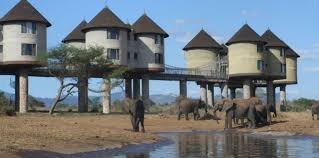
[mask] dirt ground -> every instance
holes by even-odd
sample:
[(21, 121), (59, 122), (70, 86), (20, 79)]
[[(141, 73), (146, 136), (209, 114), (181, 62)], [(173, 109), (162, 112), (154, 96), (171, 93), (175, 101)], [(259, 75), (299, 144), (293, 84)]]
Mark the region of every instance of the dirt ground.
[[(222, 119), (218, 125), (215, 120), (201, 121), (185, 120), (177, 121), (177, 116), (173, 115), (146, 115), (145, 122), (146, 134), (130, 132), (131, 127), (128, 115), (117, 115), (71, 114), (52, 116), (45, 114), (34, 113), (15, 117), (6, 117), (0, 116), (0, 157), (19, 157), (16, 153), (21, 150), (38, 150), (49, 151), (68, 154), (80, 152), (93, 151), (104, 149), (110, 149), (120, 147), (131, 144), (150, 143), (162, 140), (154, 133), (160, 132), (193, 131), (191, 130), (208, 131), (222, 131), (225, 123)], [(285, 135), (302, 134), (319, 136), (319, 121), (313, 121), (309, 112), (299, 113), (280, 113), (278, 118), (273, 119), (273, 125), (255, 129), (248, 129), (237, 127), (234, 129), (240, 131), (273, 134), (281, 134)]]

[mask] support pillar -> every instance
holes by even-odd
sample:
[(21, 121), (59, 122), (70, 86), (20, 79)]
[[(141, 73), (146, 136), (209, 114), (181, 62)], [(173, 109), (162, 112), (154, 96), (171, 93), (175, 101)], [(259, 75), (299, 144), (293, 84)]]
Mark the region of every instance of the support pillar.
[(244, 80), (243, 83), (243, 99), (247, 99), (251, 98), (251, 86), (252, 84), (250, 79), (246, 79), (248, 80)]
[(180, 83), (180, 88), (179, 86), (180, 90), (180, 96), (187, 97), (187, 81), (185, 80), (181, 80)]
[(108, 79), (104, 79), (103, 84), (103, 91), (104, 89), (103, 96), (103, 113), (105, 114), (109, 114), (111, 111), (111, 93), (110, 80)]
[(142, 99), (145, 106), (145, 107), (149, 107), (150, 105), (149, 90), (149, 78), (150, 77), (146, 76), (144, 78), (143, 76), (142, 83)]
[(83, 113), (88, 112), (88, 78), (84, 77), (79, 77), (78, 80), (78, 111), (79, 113)]
[(201, 84), (200, 82), (200, 98), (203, 102), (207, 103), (207, 84), (202, 82)]
[[(276, 113), (275, 97), (275, 88), (273, 82), (274, 81), (267, 81), (267, 106), (269, 106), (269, 111), (272, 112)], [(268, 117), (269, 117), (268, 122), (271, 122), (271, 117), (269, 112)]]
[(281, 87), (280, 85), (280, 109), (282, 112), (286, 111), (287, 104), (286, 95), (286, 85), (282, 85)]
[(213, 83), (209, 83), (208, 85), (207, 98), (207, 104), (211, 106), (214, 106), (214, 84)]
[(236, 97), (236, 88), (230, 88), (230, 97), (231, 99), (235, 99)]
[(257, 87), (253, 85), (251, 87), (251, 97), (256, 97), (256, 89)]
[(138, 79), (133, 79), (133, 98), (136, 99), (140, 98), (140, 80)]
[(19, 92), (20, 85), (19, 87), (20, 82), (19, 78), (19, 74), (20, 73), (16, 74), (15, 79), (15, 111), (18, 112), (19, 110), (19, 104), (20, 106), (19, 102), (20, 98), (19, 100), (20, 90)]
[(28, 70), (24, 69), (22, 70), (20, 70), (19, 75), (19, 87), (16, 88), (19, 88), (19, 112), (22, 113), (27, 113), (28, 111)]
[(130, 79), (125, 79), (125, 98), (132, 98), (132, 80)]
[(221, 86), (221, 95), (222, 99), (227, 99), (228, 97), (228, 83), (223, 83)]

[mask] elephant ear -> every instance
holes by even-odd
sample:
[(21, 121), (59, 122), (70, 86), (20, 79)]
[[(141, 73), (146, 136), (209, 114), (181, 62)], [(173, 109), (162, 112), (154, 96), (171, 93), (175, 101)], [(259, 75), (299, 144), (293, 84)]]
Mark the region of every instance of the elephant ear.
[(224, 103), (223, 110), (221, 110), (226, 112), (232, 109), (235, 105), (233, 101), (225, 101)]

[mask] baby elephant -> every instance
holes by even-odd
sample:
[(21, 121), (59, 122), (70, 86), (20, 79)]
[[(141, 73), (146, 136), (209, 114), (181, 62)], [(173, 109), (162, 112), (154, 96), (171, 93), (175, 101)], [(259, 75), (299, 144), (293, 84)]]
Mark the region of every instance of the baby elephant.
[(317, 120), (319, 120), (319, 103), (312, 105), (312, 118), (314, 121), (314, 116), (316, 113), (317, 117)]
[(130, 101), (131, 106), (129, 107), (129, 111), (132, 124), (133, 128), (133, 129), (135, 132), (139, 132), (139, 125), (141, 125), (142, 130), (140, 130), (144, 133), (145, 132), (144, 123), (144, 115), (145, 109), (143, 101), (139, 100), (132, 100)]

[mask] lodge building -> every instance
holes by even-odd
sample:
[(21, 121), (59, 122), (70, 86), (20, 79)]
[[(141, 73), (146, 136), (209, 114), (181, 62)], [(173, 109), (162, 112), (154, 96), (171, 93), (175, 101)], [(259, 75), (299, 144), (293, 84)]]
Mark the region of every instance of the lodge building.
[[(258, 85), (260, 79), (268, 83), (263, 86), (267, 86), (268, 102), (274, 102), (274, 89), (279, 86), (281, 90), (281, 102), (286, 102), (285, 96), (286, 85), (297, 84), (297, 60), (300, 56), (296, 52), (269, 29), (261, 36), (257, 33), (247, 24), (244, 24), (226, 44), (220, 44), (203, 29), (183, 48), (185, 52), (186, 68), (191, 69), (198, 69), (204, 71), (213, 71), (220, 68), (217, 63), (224, 62), (228, 62), (226, 68), (228, 77), (226, 83), (220, 84), (224, 97), (228, 97), (228, 89), (233, 99), (236, 88), (243, 88), (243, 98), (249, 98), (255, 95), (255, 87), (264, 85)], [(79, 48), (101, 47), (105, 48), (105, 57), (109, 59), (115, 65), (127, 67), (130, 71), (140, 73), (160, 73), (165, 71), (165, 39), (170, 36), (155, 22), (146, 14), (144, 14), (132, 24), (124, 23), (109, 7), (105, 7), (93, 18), (88, 22), (84, 20), (77, 25), (61, 42)], [(29, 67), (36, 67), (40, 66), (38, 56), (42, 53), (47, 52), (47, 28), (51, 26), (50, 22), (26, 0), (21, 0), (13, 8), (0, 18), (0, 64), (1, 66), (22, 68), (16, 72), (16, 83), (20, 88), (15, 92), (19, 94), (16, 98), (19, 102), (20, 112), (28, 112), (27, 99), (28, 71), (23, 68)], [(213, 90), (216, 83), (197, 82), (201, 85), (201, 98), (209, 104), (213, 105)], [(127, 97), (140, 97), (140, 80), (132, 79), (126, 79), (126, 93)], [(142, 78), (142, 87), (147, 87), (142, 89), (142, 97), (148, 99), (149, 87), (149, 78)], [(87, 86), (79, 90), (79, 103), (87, 104)], [(88, 108), (82, 105), (79, 111), (85, 112)], [(183, 95), (187, 95), (185, 87), (181, 89)], [(186, 86), (185, 81), (181, 81), (181, 85)], [(110, 93), (108, 91), (105, 95), (109, 97)], [(103, 104), (111, 104), (109, 100)], [(82, 82), (87, 83), (87, 79)], [(105, 109), (106, 114), (109, 109)]]

